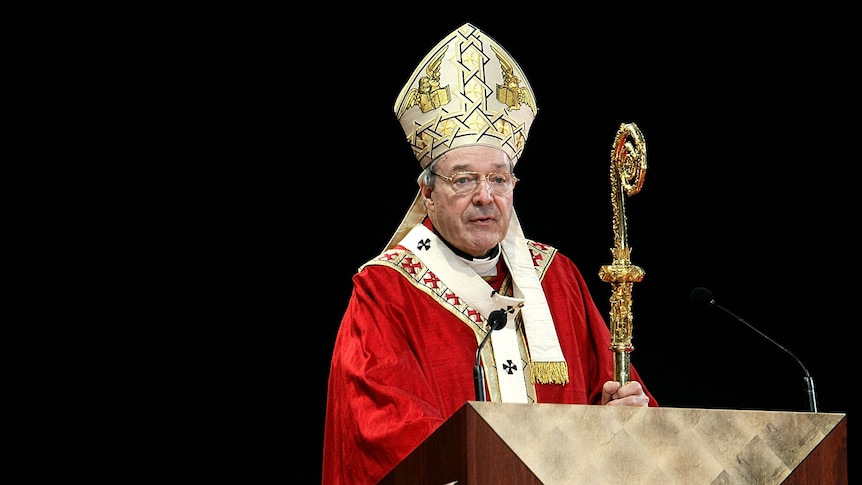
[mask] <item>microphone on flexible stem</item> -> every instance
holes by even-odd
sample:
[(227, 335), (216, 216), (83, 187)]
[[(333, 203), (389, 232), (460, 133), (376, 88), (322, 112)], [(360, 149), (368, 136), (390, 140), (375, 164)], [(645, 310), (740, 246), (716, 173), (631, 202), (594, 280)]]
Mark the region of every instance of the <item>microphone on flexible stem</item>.
[(788, 354), (797, 362), (804, 372), (804, 378), (806, 385), (809, 404), (809, 408), (811, 412), (818, 412), (813, 379), (808, 370), (801, 361), (793, 353), (759, 330), (721, 305), (717, 304), (710, 290), (702, 287), (697, 287), (690, 293), (690, 298), (693, 303), (700, 304), (707, 304), (717, 308), (725, 312), (739, 321)]
[(501, 309), (490, 312), (487, 325), (489, 328), (485, 336), (477, 348), (474, 370), (474, 382), (476, 401), (486, 401), (484, 369), (481, 364), (481, 351), (493, 331), (501, 329), (505, 327), (507, 323), (506, 311)]

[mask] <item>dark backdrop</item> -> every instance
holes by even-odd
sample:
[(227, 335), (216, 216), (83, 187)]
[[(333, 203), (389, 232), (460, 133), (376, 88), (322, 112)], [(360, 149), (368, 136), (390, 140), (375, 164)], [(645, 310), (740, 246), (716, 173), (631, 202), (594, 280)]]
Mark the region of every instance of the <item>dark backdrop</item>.
[(334, 338), (356, 268), (383, 248), (413, 198), (418, 170), (391, 109), (398, 92), (424, 54), (444, 35), (469, 20), (499, 41), (521, 64), (536, 94), (539, 113), (517, 172), (521, 178), (515, 202), (527, 236), (554, 245), (577, 261), (606, 315), (611, 286), (597, 277), (600, 266), (610, 264), (613, 240), (608, 171), (610, 146), (621, 122), (636, 122), (646, 138), (649, 166), (642, 192), (625, 200), (632, 259), (647, 275), (634, 288), (634, 365), (663, 406), (803, 411), (808, 409), (802, 369), (795, 360), (727, 314), (695, 308), (688, 300), (693, 287), (707, 286), (723, 305), (795, 354), (814, 376), (820, 411), (850, 413), (855, 362), (851, 326), (857, 324), (853, 196), (851, 162), (858, 135), (849, 120), (858, 95), (847, 73), (850, 49), (839, 22), (821, 26), (820, 14), (776, 12), (762, 18), (706, 15), (680, 22), (648, 21), (635, 11), (574, 19), (543, 11), (486, 18), (482, 15), (409, 16), (397, 21), (367, 12), (334, 11), (326, 15), (142, 17), (121, 15), (105, 20), (22, 20), (7, 44), (11, 126), (5, 238), (10, 244), (2, 343), (4, 401), (11, 405), (8, 455), (34, 481), (101, 482), (220, 480), (319, 482), (327, 373)]

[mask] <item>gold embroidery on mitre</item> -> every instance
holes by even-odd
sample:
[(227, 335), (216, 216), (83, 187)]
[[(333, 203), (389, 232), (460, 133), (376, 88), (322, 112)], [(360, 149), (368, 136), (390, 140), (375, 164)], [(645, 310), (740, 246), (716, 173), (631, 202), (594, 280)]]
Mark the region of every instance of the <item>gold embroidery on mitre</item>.
[(526, 87), (520, 87), (520, 79), (516, 76), (512, 67), (512, 62), (499, 50), (491, 43), (490, 46), (500, 62), (503, 79), (503, 84), (497, 84), (497, 90), (496, 92), (497, 100), (514, 110), (521, 109), (521, 103), (528, 104), (531, 108), (535, 108), (530, 92)]
[(418, 87), (410, 90), (404, 103), (398, 114), (398, 119), (402, 116), (406, 110), (414, 106), (419, 106), (422, 113), (426, 113), (434, 109), (444, 106), (450, 102), (451, 98), (449, 84), (444, 87), (440, 87), (440, 81), (441, 77), (440, 70), (443, 57), (449, 46), (445, 46), (441, 52), (426, 68), (427, 75), (420, 78), (418, 82)]

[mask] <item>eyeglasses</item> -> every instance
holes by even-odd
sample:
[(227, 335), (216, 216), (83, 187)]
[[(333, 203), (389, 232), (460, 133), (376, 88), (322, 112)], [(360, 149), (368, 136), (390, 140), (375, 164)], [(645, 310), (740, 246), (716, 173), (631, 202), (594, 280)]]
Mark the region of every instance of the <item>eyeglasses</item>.
[(519, 179), (513, 174), (507, 173), (492, 172), (484, 174), (477, 172), (464, 171), (456, 173), (451, 176), (445, 176), (435, 172), (431, 173), (450, 182), (453, 191), (458, 194), (465, 194), (472, 193), (480, 183), (482, 179), (486, 180), (491, 190), (494, 194), (502, 196), (507, 195), (512, 192), (516, 183)]

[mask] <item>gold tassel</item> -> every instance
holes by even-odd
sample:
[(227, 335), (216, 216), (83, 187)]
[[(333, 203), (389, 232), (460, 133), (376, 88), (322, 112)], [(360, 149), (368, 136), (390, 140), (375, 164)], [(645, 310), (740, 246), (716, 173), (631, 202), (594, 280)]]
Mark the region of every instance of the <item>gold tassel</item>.
[(568, 369), (565, 362), (533, 362), (533, 372), (536, 382), (542, 384), (566, 384), (569, 382)]

